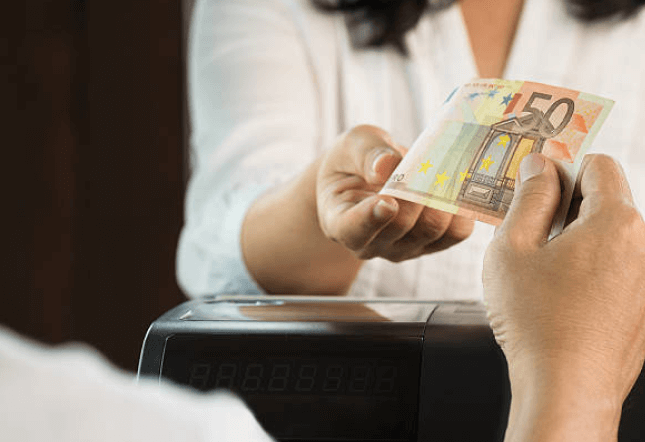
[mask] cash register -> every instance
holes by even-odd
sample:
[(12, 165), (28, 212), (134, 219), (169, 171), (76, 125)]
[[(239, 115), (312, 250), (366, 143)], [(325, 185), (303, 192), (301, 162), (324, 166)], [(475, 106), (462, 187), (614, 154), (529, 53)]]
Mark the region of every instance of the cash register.
[[(186, 302), (171, 310), (152, 323), (145, 337), (139, 363), (138, 376), (165, 379), (202, 391), (225, 389), (237, 393), (254, 412), (265, 429), (279, 441), (300, 442), (333, 442), (502, 441), (508, 417), (510, 394), (506, 362), (489, 327), (483, 307), (479, 302), (440, 302), (400, 299), (364, 299), (341, 297), (219, 295)], [(619, 441), (645, 441), (645, 376), (642, 372), (624, 406)]]

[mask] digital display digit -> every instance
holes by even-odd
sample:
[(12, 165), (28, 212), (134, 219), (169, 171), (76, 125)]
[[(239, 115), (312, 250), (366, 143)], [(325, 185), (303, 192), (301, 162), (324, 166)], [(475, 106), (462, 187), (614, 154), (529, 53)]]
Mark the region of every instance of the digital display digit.
[(284, 336), (239, 339), (182, 337), (169, 338), (165, 349), (162, 376), (202, 391), (225, 389), (235, 392), (245, 400), (268, 432), (280, 440), (330, 438), (347, 440), (408, 441), (416, 430), (420, 353), (418, 347), (412, 343), (373, 342), (369, 341), (339, 342), (301, 338), (285, 341)]
[(294, 358), (290, 360), (279, 359), (252, 360), (229, 360), (195, 361), (189, 369), (188, 385), (203, 391), (223, 388), (250, 394), (258, 392), (265, 392), (291, 394), (309, 394), (313, 393), (323, 395), (356, 394), (368, 396), (375, 395), (397, 395), (398, 382), (398, 362), (375, 359), (329, 359), (324, 362), (299, 360)]

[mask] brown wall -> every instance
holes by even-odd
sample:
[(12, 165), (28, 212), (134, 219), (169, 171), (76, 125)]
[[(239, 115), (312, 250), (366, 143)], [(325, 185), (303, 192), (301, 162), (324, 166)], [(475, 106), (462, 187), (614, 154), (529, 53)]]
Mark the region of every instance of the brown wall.
[(175, 281), (174, 263), (176, 244), (182, 221), (183, 187), (183, 90), (181, 5), (177, 0), (107, 1), (69, 0), (65, 1), (27, 0), (13, 3), (16, 10), (1, 20), (8, 45), (0, 45), (0, 51), (7, 52), (8, 63), (3, 62), (0, 89), (3, 105), (4, 146), (2, 184), (5, 243), (1, 264), (0, 323), (49, 343), (80, 339), (97, 347), (119, 366), (134, 370), (147, 325), (159, 315), (184, 299)]

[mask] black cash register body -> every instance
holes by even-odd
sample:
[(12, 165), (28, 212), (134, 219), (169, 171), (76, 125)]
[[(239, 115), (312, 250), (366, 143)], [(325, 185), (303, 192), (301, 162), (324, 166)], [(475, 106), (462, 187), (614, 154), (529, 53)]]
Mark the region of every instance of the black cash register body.
[[(478, 302), (441, 302), (395, 299), (356, 299), (343, 297), (249, 296), (222, 295), (187, 302), (166, 313), (151, 325), (145, 338), (139, 364), (139, 377), (163, 378), (204, 391), (227, 389), (238, 393), (254, 412), (265, 429), (280, 441), (337, 442), (502, 441), (508, 416), (510, 392), (505, 359), (489, 328), (483, 307)], [(619, 437), (620, 441), (645, 441), (645, 380), (642, 374), (625, 404)]]

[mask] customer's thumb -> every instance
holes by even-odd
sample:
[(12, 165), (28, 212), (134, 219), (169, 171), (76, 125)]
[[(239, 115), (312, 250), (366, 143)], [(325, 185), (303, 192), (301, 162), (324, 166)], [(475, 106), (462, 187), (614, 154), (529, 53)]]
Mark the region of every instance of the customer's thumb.
[(513, 199), (510, 208), (500, 229), (500, 234), (509, 235), (514, 241), (532, 245), (538, 245), (547, 239), (553, 222), (553, 218), (559, 205), (561, 193), (559, 179), (555, 164), (541, 154), (530, 154), (523, 159), (520, 165), (517, 183)]

